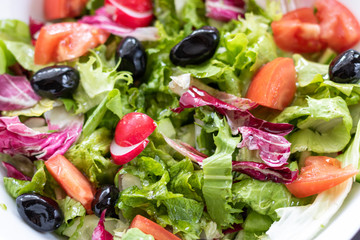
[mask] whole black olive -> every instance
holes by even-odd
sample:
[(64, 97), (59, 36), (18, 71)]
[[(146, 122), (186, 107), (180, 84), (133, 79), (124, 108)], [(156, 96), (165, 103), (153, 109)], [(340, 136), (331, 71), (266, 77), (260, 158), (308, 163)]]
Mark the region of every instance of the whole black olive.
[(170, 55), (170, 59), (174, 65), (184, 66), (190, 64), (200, 64), (209, 59), (214, 55), (220, 39), (219, 32), (215, 27), (205, 26), (201, 28), (194, 31), (171, 49)]
[(134, 78), (140, 78), (145, 74), (147, 61), (147, 56), (143, 47), (140, 41), (133, 37), (125, 37), (119, 44), (115, 54), (115, 59), (117, 63), (121, 57), (121, 62), (117, 69), (119, 71), (128, 71), (132, 73)]
[(70, 97), (73, 92), (75, 91), (78, 86), (80, 78), (79, 72), (75, 69), (71, 67), (67, 66), (53, 66), (49, 67), (46, 67), (36, 72), (31, 79), (31, 85), (34, 90), (39, 96), (46, 97), (51, 99), (55, 99), (61, 97)]
[(329, 74), (330, 80), (331, 80), (338, 83), (354, 83), (360, 80), (360, 53), (352, 49), (350, 49), (340, 54), (332, 60), (332, 61), (329, 66)]
[(17, 209), (19, 214), (23, 218), (26, 223), (36, 230), (42, 232), (48, 232), (56, 230), (63, 222), (64, 218), (62, 212), (57, 203), (57, 202), (52, 199), (38, 194), (32, 193), (28, 193), (20, 195), (16, 199)]
[(106, 216), (116, 216), (115, 209), (114, 207), (118, 198), (119, 192), (119, 190), (114, 186), (105, 186), (99, 189), (98, 189), (96, 193), (92, 202), (92, 209), (96, 216), (100, 217), (102, 212), (106, 209)]

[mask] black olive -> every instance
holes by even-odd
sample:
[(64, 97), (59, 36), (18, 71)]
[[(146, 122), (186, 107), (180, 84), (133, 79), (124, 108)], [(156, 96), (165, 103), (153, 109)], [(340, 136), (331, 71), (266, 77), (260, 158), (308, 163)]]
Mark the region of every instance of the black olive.
[(79, 72), (75, 69), (71, 67), (67, 66), (53, 66), (49, 67), (46, 67), (36, 72), (31, 79), (31, 85), (34, 90), (39, 96), (46, 97), (51, 99), (55, 99), (61, 97), (71, 97), (72, 93), (75, 91), (78, 86), (80, 78)]
[(214, 54), (218, 45), (220, 37), (219, 36), (219, 31), (215, 27), (205, 26), (201, 28), (194, 31), (188, 36), (183, 39), (183, 40), (173, 47), (170, 53), (170, 59), (174, 65), (184, 66), (190, 64), (200, 64), (211, 58)]
[(119, 44), (115, 54), (115, 59), (117, 63), (121, 57), (121, 62), (117, 69), (119, 71), (128, 71), (132, 73), (135, 80), (136, 79), (141, 77), (145, 74), (147, 61), (147, 56), (143, 47), (140, 41), (133, 37), (125, 37)]
[(352, 49), (350, 49), (340, 54), (331, 61), (329, 68), (329, 74), (330, 80), (331, 80), (338, 83), (354, 83), (360, 80), (360, 54), (359, 52)]
[(19, 214), (23, 218), (26, 223), (36, 230), (42, 232), (48, 232), (56, 230), (63, 222), (64, 218), (62, 212), (57, 203), (57, 202), (52, 199), (38, 194), (32, 193), (28, 193), (20, 195), (16, 199), (17, 209)]
[(118, 198), (119, 192), (119, 190), (114, 186), (105, 186), (99, 189), (98, 189), (96, 193), (92, 202), (92, 209), (96, 216), (100, 217), (102, 212), (106, 209), (106, 216), (116, 217), (115, 209), (115, 205)]

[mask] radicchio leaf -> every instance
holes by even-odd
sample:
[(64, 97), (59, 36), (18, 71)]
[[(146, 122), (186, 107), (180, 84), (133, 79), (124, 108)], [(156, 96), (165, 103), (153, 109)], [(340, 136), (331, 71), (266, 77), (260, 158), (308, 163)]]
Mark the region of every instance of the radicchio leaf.
[(206, 0), (206, 4), (205, 2), (206, 7), (207, 17), (222, 21), (229, 21), (233, 19), (238, 20), (239, 16), (243, 18), (245, 11), (245, 2), (242, 0)]
[(106, 208), (101, 214), (101, 216), (97, 226), (94, 230), (94, 231), (92, 235), (92, 240), (113, 240), (113, 236), (107, 231), (106, 230), (104, 225), (105, 219)]
[(6, 168), (7, 172), (7, 177), (9, 177), (21, 180), (30, 181), (31, 181), (31, 177), (29, 177), (25, 175), (14, 167), (12, 164), (6, 162), (2, 162), (2, 165)]
[(180, 107), (172, 110), (178, 113), (182, 111), (186, 108), (191, 108), (205, 106), (211, 106), (215, 108), (215, 110), (221, 114), (226, 116), (233, 135), (239, 134), (239, 127), (244, 126), (252, 127), (269, 133), (276, 134), (282, 136), (286, 135), (292, 131), (293, 127), (291, 124), (283, 123), (272, 123), (255, 117), (247, 110), (243, 110), (236, 107), (232, 105), (222, 101), (212, 96), (205, 91), (199, 89), (191, 85), (188, 90), (181, 96), (179, 103)]
[[(38, 159), (42, 159), (46, 160), (54, 155), (60, 154), (64, 154), (67, 150), (77, 139), (81, 132), (83, 121), (83, 116), (77, 115), (71, 115), (67, 113), (63, 107), (57, 107), (45, 114), (46, 121), (48, 122), (48, 128), (49, 132), (41, 132), (30, 128), (21, 122), (18, 117), (0, 117), (0, 152), (11, 155), (20, 154), (27, 156), (34, 156)], [(51, 114), (52, 110), (57, 113)]]
[(279, 183), (290, 183), (294, 181), (297, 177), (298, 171), (291, 171), (288, 167), (284, 166), (276, 167), (271, 167), (264, 163), (253, 162), (245, 161), (238, 162), (232, 161), (232, 170), (246, 174), (255, 179), (263, 181), (271, 180), (271, 181)]
[(0, 77), (0, 110), (5, 111), (17, 110), (29, 108), (35, 105), (41, 98), (35, 93), (26, 77), (22, 76), (13, 76), (6, 74), (2, 74)]
[(99, 28), (107, 31), (115, 35), (123, 37), (130, 36), (137, 38), (140, 41), (155, 41), (159, 39), (157, 27), (141, 27), (134, 29), (122, 26), (112, 20), (112, 15), (107, 12), (105, 7), (101, 7), (95, 11), (95, 16), (85, 16), (77, 22), (85, 23)]
[(282, 136), (277, 135), (268, 133), (251, 127), (246, 127), (242, 126), (244, 127), (239, 127), (239, 130), (242, 135), (242, 141), (238, 145), (239, 148), (247, 147), (250, 150), (259, 150), (260, 157), (268, 166), (273, 167), (278, 167), (283, 165), (287, 163), (287, 159), (289, 158), (290, 154), (290, 149), (291, 143)]
[(180, 96), (190, 89), (190, 85), (204, 91), (216, 98), (220, 100), (238, 108), (242, 110), (249, 110), (254, 108), (258, 106), (257, 103), (247, 98), (241, 98), (223, 91), (220, 91), (209, 86), (203, 83), (199, 80), (195, 78), (192, 78), (190, 73), (186, 73), (188, 74), (184, 74), (176, 76), (171, 76), (172, 81), (169, 83), (169, 87), (172, 91)]
[(186, 143), (182, 142), (178, 140), (173, 140), (167, 137), (163, 134), (162, 134), (166, 142), (175, 150), (184, 156), (188, 157), (188, 158), (194, 162), (199, 164), (201, 167), (203, 159), (207, 158), (208, 156), (200, 152), (194, 148), (190, 145)]
[(43, 23), (45, 22), (38, 21), (30, 17), (29, 24), (30, 33), (31, 37), (33, 40), (37, 38), (36, 35), (45, 24)]

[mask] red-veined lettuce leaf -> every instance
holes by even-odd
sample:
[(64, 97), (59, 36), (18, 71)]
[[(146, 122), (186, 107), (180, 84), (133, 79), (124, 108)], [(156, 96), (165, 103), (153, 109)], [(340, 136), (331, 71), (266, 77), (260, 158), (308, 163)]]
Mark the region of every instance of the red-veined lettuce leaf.
[(17, 169), (11, 164), (6, 162), (2, 162), (2, 165), (6, 168), (7, 172), (7, 177), (9, 177), (21, 180), (30, 181), (31, 181), (31, 177), (29, 177), (25, 175)]
[(268, 166), (273, 167), (279, 167), (287, 163), (287, 159), (289, 158), (290, 154), (290, 149), (291, 143), (282, 136), (277, 135), (269, 133), (250, 127), (246, 127), (242, 126), (244, 127), (239, 127), (239, 130), (242, 135), (242, 141), (238, 145), (239, 148), (247, 147), (250, 150), (259, 150), (260, 157)]
[(294, 181), (297, 177), (297, 171), (292, 171), (286, 166), (275, 167), (271, 167), (263, 163), (244, 161), (238, 162), (232, 161), (232, 170), (246, 174), (255, 179), (263, 181), (267, 181), (268, 180), (279, 183), (290, 183)]
[(206, 0), (206, 7), (207, 17), (222, 21), (229, 21), (233, 19), (237, 20), (239, 17), (243, 17), (245, 13), (245, 2), (242, 0)]
[(35, 105), (41, 98), (35, 93), (26, 77), (22, 76), (13, 76), (6, 74), (2, 74), (0, 77), (0, 86), (1, 84), (0, 93), (0, 110), (7, 111), (13, 110), (17, 110), (29, 108)]
[(180, 107), (172, 110), (178, 113), (182, 111), (186, 108), (191, 108), (205, 106), (209, 106), (214, 107), (217, 112), (221, 114), (226, 116), (233, 135), (239, 134), (239, 127), (246, 126), (254, 128), (270, 133), (282, 136), (286, 135), (292, 131), (293, 127), (291, 124), (285, 123), (272, 123), (255, 117), (247, 110), (243, 110), (239, 108), (218, 99), (212, 96), (205, 91), (199, 89), (191, 85), (188, 90), (182, 95), (179, 101)]
[(105, 219), (106, 208), (101, 214), (101, 216), (99, 222), (92, 235), (92, 240), (113, 240), (113, 236), (107, 231), (106, 230), (104, 225)]
[(48, 132), (44, 132), (33, 129), (30, 128), (21, 122), (18, 117), (0, 117), (0, 152), (11, 155), (20, 154), (28, 156), (34, 156), (38, 159), (47, 159), (54, 155), (60, 154), (64, 154), (67, 150), (77, 139), (81, 132), (83, 121), (83, 116), (79, 115), (71, 115), (65, 111), (64, 107), (58, 107), (44, 114), (48, 125)]

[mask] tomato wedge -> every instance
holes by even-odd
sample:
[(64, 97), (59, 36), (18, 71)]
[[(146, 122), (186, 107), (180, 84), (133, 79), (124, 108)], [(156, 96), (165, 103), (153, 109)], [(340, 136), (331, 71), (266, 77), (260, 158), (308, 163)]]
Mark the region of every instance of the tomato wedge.
[(148, 234), (152, 235), (155, 239), (156, 240), (181, 240), (180, 238), (173, 234), (154, 222), (140, 215), (137, 215), (133, 220), (130, 226), (130, 228), (137, 228), (139, 229), (146, 234)]
[(355, 45), (360, 39), (360, 27), (359, 23), (354, 15), (343, 5), (339, 2), (335, 0), (317, 0), (315, 3), (316, 10), (317, 8), (316, 16), (320, 22), (321, 32), (320, 36), (322, 41), (328, 44), (328, 46), (339, 53), (349, 49)]
[(47, 64), (51, 62), (60, 62), (74, 59), (83, 55), (90, 49), (104, 43), (110, 34), (105, 31), (87, 24), (71, 22), (66, 22), (64, 23), (59, 23), (46, 26), (41, 29), (36, 43), (34, 60), (35, 64)]
[(333, 187), (341, 183), (354, 176), (359, 172), (350, 165), (344, 168), (341, 168), (341, 163), (337, 159), (325, 156), (311, 156), (305, 159), (305, 166), (301, 168), (301, 172), (297, 179), (293, 182), (286, 185), (289, 191), (295, 196), (299, 198), (307, 197), (316, 194), (320, 193)]
[(44, 8), (45, 18), (48, 20), (52, 20), (70, 17), (74, 17), (79, 16), (85, 7), (88, 0), (45, 0), (44, 3)]
[(271, 26), (273, 31), (274, 39), (278, 47), (286, 51), (299, 53), (303, 53), (316, 52), (321, 50), (325, 48), (326, 44), (321, 41), (321, 29), (315, 16), (313, 8), (302, 8), (290, 12), (284, 15), (281, 20), (272, 22)]
[(116, 144), (122, 147), (129, 147), (139, 143), (143, 141), (154, 131), (157, 126), (153, 119), (147, 115), (143, 113), (135, 112), (131, 112), (133, 113), (126, 114), (119, 122), (116, 127), (115, 131), (115, 135), (114, 137)]
[(273, 109), (282, 110), (289, 105), (292, 101), (295, 95), (296, 89), (296, 76), (295, 67), (292, 58), (282, 58), (280, 57), (268, 63), (261, 68), (252, 80), (252, 81), (247, 92), (246, 97), (254, 101), (263, 106), (265, 106)]
[(91, 184), (88, 180), (71, 162), (61, 155), (57, 155), (49, 159), (45, 162), (46, 167), (49, 172), (65, 191), (68, 195), (81, 203), (85, 208), (89, 214), (92, 213), (91, 206), (94, 196), (94, 189)]

